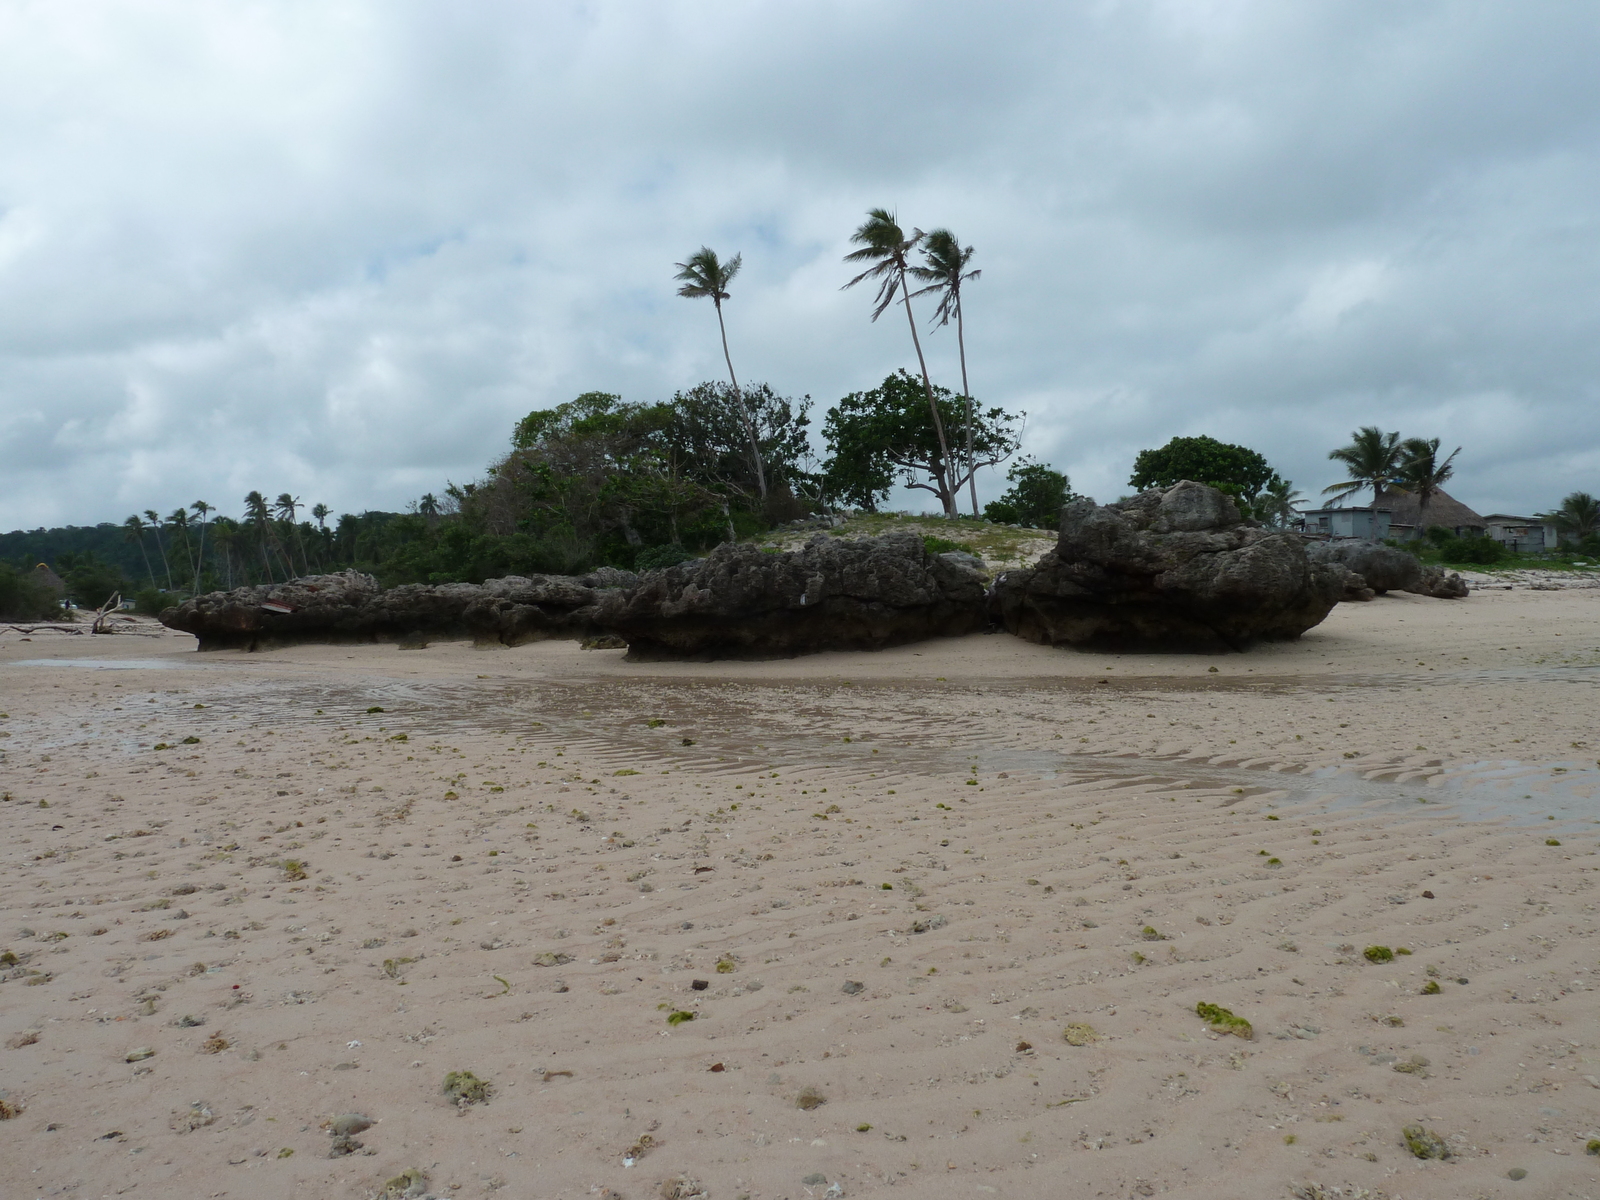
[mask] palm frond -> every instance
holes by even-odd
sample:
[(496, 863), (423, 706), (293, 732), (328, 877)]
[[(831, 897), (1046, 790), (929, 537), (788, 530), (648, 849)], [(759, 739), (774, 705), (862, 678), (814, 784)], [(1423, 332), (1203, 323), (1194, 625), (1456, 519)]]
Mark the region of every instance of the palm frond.
[(681, 263), (674, 264), (680, 271), (673, 277), (684, 284), (678, 291), (679, 295), (688, 298), (712, 297), (717, 302), (730, 298), (726, 287), (742, 267), (742, 254), (736, 254), (725, 262), (720, 261), (716, 251), (703, 245), (700, 250)]

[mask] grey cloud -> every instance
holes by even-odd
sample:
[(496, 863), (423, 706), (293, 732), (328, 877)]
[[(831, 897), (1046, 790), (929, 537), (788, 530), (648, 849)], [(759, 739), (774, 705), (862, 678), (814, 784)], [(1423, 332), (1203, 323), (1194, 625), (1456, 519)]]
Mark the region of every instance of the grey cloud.
[[(233, 513), (246, 489), (286, 490), (345, 509), (391, 506), (482, 470), (520, 415), (592, 388), (658, 398), (722, 370), (711, 314), (672, 295), (672, 263), (704, 242), (747, 257), (728, 316), (740, 372), (824, 404), (912, 361), (902, 320), (867, 323), (867, 296), (839, 291), (848, 234), (871, 204), (894, 206), (909, 225), (948, 224), (977, 247), (984, 276), (969, 298), (968, 359), (981, 397), (1030, 411), (1028, 450), (1069, 470), (1079, 488), (1106, 498), (1123, 492), (1133, 453), (1176, 434), (1204, 432), (1256, 446), (1309, 493), (1334, 480), (1325, 453), (1361, 423), (1463, 443), (1458, 494), (1482, 510), (1544, 508), (1575, 487), (1600, 491), (1600, 420), (1595, 403), (1597, 104), (1591, 81), (1600, 17), (1577, 5), (1109, 2), (1083, 5), (835, 4), (295, 5), (249, 10), (103, 6), (12, 10), (0, 48), (0, 527), (104, 519), (204, 498)], [(954, 336), (937, 330), (925, 339), (938, 378), (955, 380)]]

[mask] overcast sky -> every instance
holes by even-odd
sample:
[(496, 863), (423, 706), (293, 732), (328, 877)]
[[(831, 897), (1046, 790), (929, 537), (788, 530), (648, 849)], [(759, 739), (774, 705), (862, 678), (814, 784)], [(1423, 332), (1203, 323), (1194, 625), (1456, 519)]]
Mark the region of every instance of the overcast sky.
[[(827, 404), (914, 362), (904, 318), (870, 323), (867, 290), (840, 291), (849, 236), (870, 206), (894, 208), (906, 226), (953, 227), (984, 272), (967, 297), (969, 366), (975, 395), (1029, 414), (1025, 446), (1103, 502), (1123, 495), (1136, 451), (1201, 432), (1258, 449), (1308, 494), (1340, 478), (1325, 454), (1363, 423), (1463, 445), (1452, 493), (1481, 512), (1543, 510), (1576, 488), (1600, 493), (1600, 221), (1600, 6), (1578, 3), (1189, 0), (1077, 3), (689, 2), (587, 3), (186, 3), (11, 0), (0, 5), (0, 529), (108, 520), (203, 499), (236, 516), (245, 491), (289, 492), (340, 511), (386, 508), (480, 475), (520, 416), (593, 389), (658, 400), (723, 370), (712, 307), (676, 297), (673, 265), (703, 244), (745, 257), (726, 315), (740, 377)], [(959, 387), (953, 329), (926, 336), (935, 381)]]

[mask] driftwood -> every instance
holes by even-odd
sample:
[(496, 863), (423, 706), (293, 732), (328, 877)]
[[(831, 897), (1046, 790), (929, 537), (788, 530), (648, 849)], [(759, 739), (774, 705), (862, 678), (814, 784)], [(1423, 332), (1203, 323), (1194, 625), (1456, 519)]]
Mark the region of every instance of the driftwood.
[(28, 627), (9, 625), (5, 630), (27, 635), (43, 632), (55, 632), (72, 635), (79, 635), (85, 632), (83, 628), (57, 625), (45, 625)]
[(107, 634), (115, 632), (110, 626), (110, 614), (120, 611), (121, 599), (120, 593), (113, 593), (101, 607), (97, 609), (90, 630), (91, 634)]

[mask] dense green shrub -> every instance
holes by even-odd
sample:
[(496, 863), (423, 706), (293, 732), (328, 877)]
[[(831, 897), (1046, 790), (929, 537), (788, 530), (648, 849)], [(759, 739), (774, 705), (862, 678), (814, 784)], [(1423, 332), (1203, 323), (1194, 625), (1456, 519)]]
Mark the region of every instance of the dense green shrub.
[(0, 562), (0, 620), (21, 621), (48, 619), (59, 615), (60, 605), (54, 590), (35, 577), (34, 573), (22, 570), (10, 564)]
[(1007, 480), (1012, 486), (997, 500), (985, 505), (984, 517), (992, 522), (1058, 530), (1061, 511), (1065, 504), (1074, 499), (1068, 476), (1043, 463), (1024, 458), (1011, 466), (1007, 473)]

